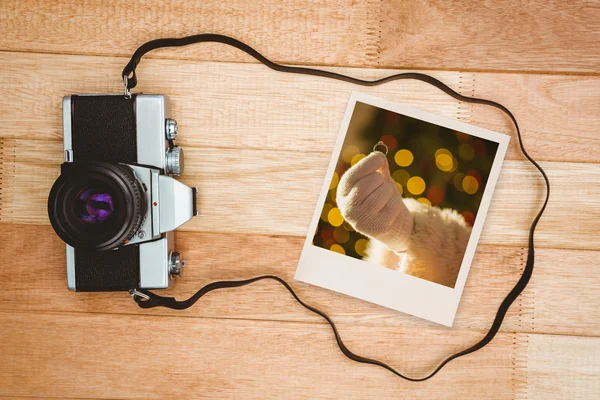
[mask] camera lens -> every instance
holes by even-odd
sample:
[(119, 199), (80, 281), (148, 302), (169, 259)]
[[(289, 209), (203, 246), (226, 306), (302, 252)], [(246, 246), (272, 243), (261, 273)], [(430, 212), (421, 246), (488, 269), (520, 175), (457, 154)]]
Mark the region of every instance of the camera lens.
[(136, 178), (132, 169), (125, 165), (96, 162), (63, 164), (61, 176), (55, 182), (50, 193), (48, 203), (49, 218), (56, 233), (68, 244), (76, 248), (99, 251), (113, 249), (125, 243), (136, 233), (144, 219), (147, 207), (145, 193), (141, 184)]
[(104, 189), (90, 187), (86, 187), (77, 194), (75, 206), (81, 222), (88, 224), (96, 224), (105, 222), (114, 213), (114, 205), (113, 196)]

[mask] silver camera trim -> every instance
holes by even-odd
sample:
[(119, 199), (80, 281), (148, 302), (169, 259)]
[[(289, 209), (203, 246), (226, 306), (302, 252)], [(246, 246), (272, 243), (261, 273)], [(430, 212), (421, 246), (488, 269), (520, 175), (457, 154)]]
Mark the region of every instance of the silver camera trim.
[[(139, 230), (126, 245), (139, 245), (140, 261), (140, 288), (153, 289), (167, 288), (172, 265), (171, 256), (174, 252), (174, 230), (192, 218), (196, 209), (194, 190), (171, 177), (160, 173), (166, 170), (168, 146), (166, 139), (165, 121), (170, 115), (167, 97), (162, 95), (144, 95), (140, 94), (135, 96), (136, 118), (137, 164), (123, 164), (131, 168), (138, 179), (146, 190), (147, 214)], [(67, 96), (63, 98), (63, 141), (65, 162), (73, 162), (71, 115), (71, 97)], [(67, 284), (69, 290), (76, 290), (75, 249), (68, 244), (66, 250)]]
[(168, 98), (162, 95), (136, 95), (135, 102), (137, 153), (137, 164), (151, 166), (164, 170), (166, 165), (166, 155), (168, 148), (165, 129), (166, 124), (166, 120), (170, 115), (170, 110), (168, 104)]

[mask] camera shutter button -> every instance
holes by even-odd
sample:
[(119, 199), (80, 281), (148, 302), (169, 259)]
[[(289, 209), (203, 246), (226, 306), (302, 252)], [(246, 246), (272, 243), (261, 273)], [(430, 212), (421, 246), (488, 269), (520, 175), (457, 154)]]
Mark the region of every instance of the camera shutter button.
[(180, 147), (174, 147), (168, 151), (167, 150), (166, 157), (166, 164), (165, 169), (167, 174), (171, 174), (176, 176), (180, 176), (183, 171), (183, 166), (184, 162), (183, 151)]

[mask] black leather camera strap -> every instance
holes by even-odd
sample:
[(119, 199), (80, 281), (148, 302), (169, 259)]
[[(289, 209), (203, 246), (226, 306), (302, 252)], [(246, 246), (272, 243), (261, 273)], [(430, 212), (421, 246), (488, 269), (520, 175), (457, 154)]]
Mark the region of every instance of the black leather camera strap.
[(278, 276), (266, 275), (245, 280), (213, 282), (205, 286), (188, 299), (180, 301), (170, 297), (163, 297), (144, 289), (132, 289), (130, 293), (141, 308), (150, 308), (161, 306), (173, 309), (185, 309), (192, 306), (204, 295), (215, 290), (245, 286), (261, 280), (273, 280), (283, 285), (302, 306), (325, 319), (332, 328), (339, 347), (345, 356), (357, 362), (371, 364), (385, 368), (400, 377), (410, 381), (423, 381), (432, 377), (449, 362), (457, 358), (474, 352), (486, 346), (496, 335), (510, 306), (526, 287), (532, 275), (534, 264), (534, 231), (548, 203), (550, 191), (550, 184), (547, 176), (543, 169), (525, 150), (519, 127), (514, 115), (504, 106), (494, 101), (464, 96), (437, 79), (426, 74), (410, 72), (396, 74), (373, 81), (363, 80), (332, 72), (317, 69), (282, 65), (271, 61), (249, 46), (233, 38), (216, 34), (201, 34), (180, 38), (168, 38), (149, 41), (137, 49), (124, 69), (122, 74), (126, 89), (133, 89), (137, 83), (135, 69), (145, 54), (157, 48), (185, 46), (191, 44), (205, 42), (217, 42), (233, 46), (245, 52), (275, 71), (316, 76), (330, 78), (364, 86), (374, 86), (397, 80), (408, 79), (422, 81), (434, 86), (456, 99), (460, 101), (491, 106), (503, 111), (511, 120), (515, 126), (520, 148), (526, 159), (532, 163), (544, 179), (546, 190), (544, 203), (530, 225), (528, 239), (528, 256), (522, 275), (516, 284), (500, 305), (491, 327), (486, 335), (474, 345), (447, 358), (427, 376), (417, 378), (405, 376), (387, 364), (380, 361), (359, 356), (348, 349), (344, 344), (334, 323), (327, 314), (301, 300), (288, 283)]

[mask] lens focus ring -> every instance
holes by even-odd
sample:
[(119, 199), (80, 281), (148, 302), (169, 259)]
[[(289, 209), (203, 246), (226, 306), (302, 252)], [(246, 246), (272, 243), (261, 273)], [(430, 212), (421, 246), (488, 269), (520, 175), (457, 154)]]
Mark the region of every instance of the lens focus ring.
[(48, 209), (50, 221), (57, 234), (68, 244), (75, 248), (98, 251), (113, 249), (125, 243), (137, 232), (143, 221), (147, 211), (147, 203), (144, 190), (131, 168), (125, 165), (96, 162), (63, 164), (61, 176), (57, 179), (52, 188), (48, 200)]

